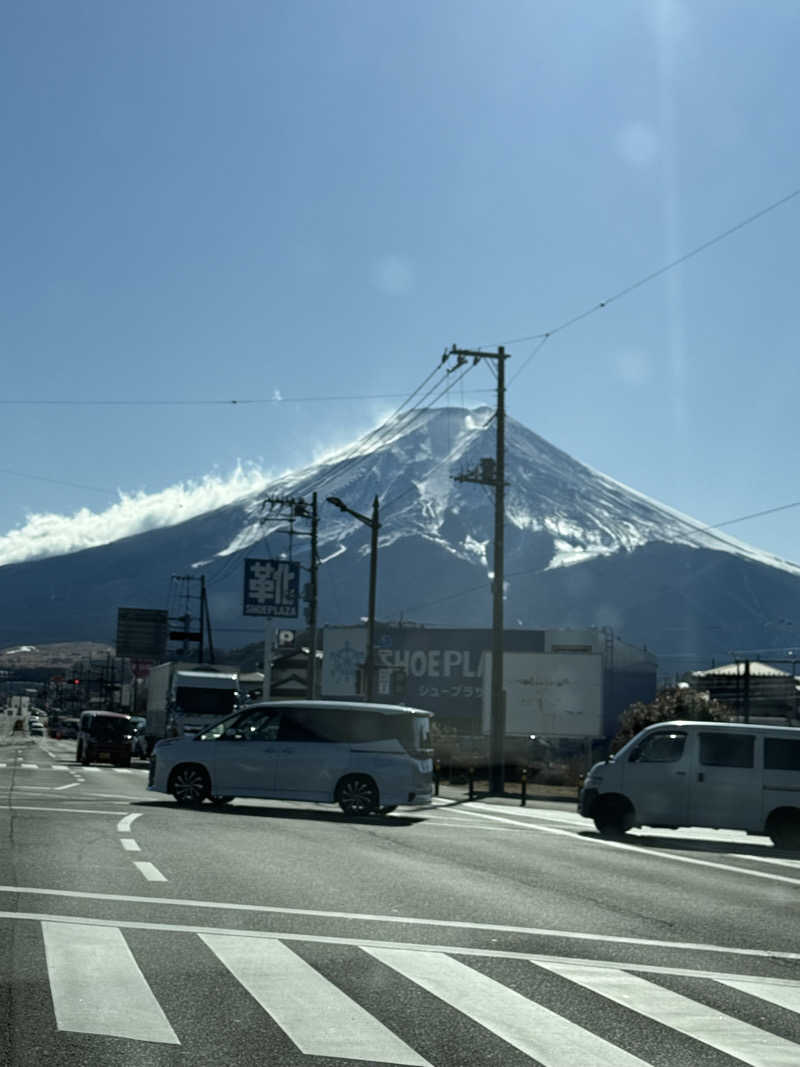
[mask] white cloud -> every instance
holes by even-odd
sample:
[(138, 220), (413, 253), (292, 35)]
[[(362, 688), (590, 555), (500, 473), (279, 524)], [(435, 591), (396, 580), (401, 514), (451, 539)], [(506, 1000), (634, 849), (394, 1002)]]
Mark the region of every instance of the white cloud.
[(230, 475), (206, 474), (201, 481), (181, 483), (153, 493), (141, 491), (131, 494), (120, 491), (118, 500), (103, 511), (96, 512), (84, 507), (69, 516), (50, 513), (35, 513), (27, 515), (24, 524), (0, 536), (0, 565), (63, 554), (110, 543), (115, 540), (157, 528), (174, 525), (264, 490), (273, 479), (256, 466), (239, 464)]

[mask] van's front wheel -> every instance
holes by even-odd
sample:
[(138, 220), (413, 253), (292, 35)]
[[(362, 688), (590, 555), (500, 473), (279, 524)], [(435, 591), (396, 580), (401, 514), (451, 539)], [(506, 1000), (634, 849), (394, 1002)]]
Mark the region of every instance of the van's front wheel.
[(621, 837), (634, 825), (634, 814), (631, 804), (623, 797), (608, 797), (599, 799), (593, 817), (595, 826), (603, 837)]
[(366, 815), (378, 809), (379, 803), (379, 796), (377, 788), (373, 780), (365, 775), (350, 775), (341, 781), (337, 789), (337, 800), (343, 812), (347, 815)]

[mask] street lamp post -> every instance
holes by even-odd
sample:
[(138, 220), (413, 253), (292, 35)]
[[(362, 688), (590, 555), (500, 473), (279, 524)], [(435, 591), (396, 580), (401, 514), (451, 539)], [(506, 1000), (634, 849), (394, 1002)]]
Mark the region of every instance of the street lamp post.
[(366, 702), (371, 702), (374, 698), (374, 652), (375, 642), (374, 638), (375, 624), (377, 572), (378, 532), (380, 528), (379, 515), (379, 503), (377, 495), (373, 498), (371, 518), (351, 509), (339, 497), (328, 497), (327, 500), (342, 511), (351, 515), (369, 527), (371, 531), (371, 542), (369, 592), (365, 664), (366, 683), (365, 688)]

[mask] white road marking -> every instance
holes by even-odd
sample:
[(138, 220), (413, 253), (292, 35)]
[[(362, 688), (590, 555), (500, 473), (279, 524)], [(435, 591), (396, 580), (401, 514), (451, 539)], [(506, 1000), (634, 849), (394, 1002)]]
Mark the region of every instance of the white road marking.
[(795, 869), (800, 868), (800, 860), (793, 860), (767, 856), (756, 856), (745, 854), (730, 853), (729, 856), (737, 859), (760, 863), (766, 863), (790, 867)]
[(743, 978), (720, 978), (716, 980), (726, 986), (756, 997), (800, 1015), (800, 987), (786, 986), (777, 986), (772, 983), (766, 983), (756, 977), (745, 977)]
[(800, 1051), (796, 1044), (634, 975), (615, 969), (590, 968), (569, 964), (548, 964), (544, 968), (612, 1001), (686, 1035), (753, 1067), (797, 1067)]
[(402, 949), (365, 949), (372, 956), (475, 1021), (489, 1031), (546, 1067), (572, 1067), (576, 1064), (590, 1064), (594, 1067), (646, 1067), (644, 1061), (466, 965), (443, 954)]
[[(49, 896), (98, 901), (170, 905), (176, 907), (339, 919), (380, 923), (520, 934), (537, 937), (594, 942), (617, 945), (630, 945), (758, 958), (800, 961), (800, 952), (722, 946), (705, 943), (683, 942), (510, 925), (363, 913), (355, 913), (224, 902), (217, 902), (178, 898), (170, 898), (5, 885), (0, 885), (0, 892), (16, 895)], [(101, 814), (120, 814), (117, 812), (101, 812)], [(42, 809), (47, 810), (70, 810), (66, 809)]]
[(70, 768), (62, 764), (56, 764), (49, 769), (56, 771), (70, 771)]
[(20, 766), (21, 769), (29, 769), (38, 770), (39, 768), (38, 764), (26, 763), (21, 763)]
[(256, 941), (221, 935), (200, 935), (203, 941), (304, 1054), (383, 1063), (403, 1064), (412, 1067), (431, 1067), (428, 1063), (374, 1017), (289, 948), (276, 940)]
[(113, 927), (89, 926), (75, 922), (68, 924), (43, 922), (42, 927), (50, 985), (58, 1030), (118, 1037), (159, 1043), (180, 1044), (178, 1039), (136, 962), (120, 930)]
[(0, 769), (5, 769), (7, 768), (7, 764), (6, 762), (2, 762), (1, 764), (0, 762)]
[[(549, 826), (539, 825), (532, 822), (524, 828), (534, 832), (545, 833), (568, 837), (577, 842), (632, 852), (638, 855), (735, 873), (740, 875), (800, 886), (800, 878), (793, 878), (768, 872), (752, 870), (742, 867), (680, 855), (660, 849), (649, 849), (645, 847), (597, 837), (588, 837), (573, 831)], [(470, 809), (460, 809), (465, 814), (474, 817), (512, 824), (518, 827), (523, 825), (515, 820)], [(679, 850), (680, 844), (676, 843), (674, 847)]]
[[(547, 965), (579, 966), (648, 974), (711, 979), (715, 981), (740, 980), (741, 974), (709, 971), (692, 968), (642, 964), (623, 961), (588, 959), (504, 950), (424, 943), (387, 941), (374, 939), (275, 931), (253, 931), (241, 929), (129, 920), (109, 920), (51, 914), (11, 911), (0, 911), (0, 919), (87, 925), (162, 932), (239, 937), (364, 948), (395, 949), (473, 958), (511, 960)], [(782, 978), (760, 977), (759, 982), (800, 989), (800, 981)], [(780, 957), (779, 953), (771, 953), (771, 957)], [(152, 898), (151, 903), (158, 903), (157, 898)]]
[(148, 881), (155, 882), (167, 882), (166, 878), (152, 863), (145, 861), (134, 861), (134, 864)]
[(78, 782), (73, 782), (60, 786), (54, 787), (54, 791), (60, 791), (76, 787), (78, 787), (80, 783)]
[(133, 773), (132, 769), (128, 768), (121, 768), (117, 767), (119, 768), (114, 768), (114, 773), (128, 774)]
[(93, 772), (91, 773), (99, 772), (102, 768), (95, 766), (82, 766), (82, 772)]
[(117, 831), (123, 833), (130, 832), (132, 824), (136, 819), (140, 817), (141, 813), (133, 813), (126, 816), (120, 820), (116, 827)]
[(124, 850), (129, 851), (141, 851), (140, 847), (133, 838), (120, 838), (120, 842)]

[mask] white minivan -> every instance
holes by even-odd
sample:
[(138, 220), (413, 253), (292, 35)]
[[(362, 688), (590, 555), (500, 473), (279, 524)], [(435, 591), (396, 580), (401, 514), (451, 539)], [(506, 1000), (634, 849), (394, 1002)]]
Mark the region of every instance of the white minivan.
[(613, 756), (591, 768), (581, 789), (578, 808), (581, 815), (593, 819), (598, 830), (605, 835), (618, 835), (635, 826), (676, 828), (688, 826), (743, 830), (751, 834), (768, 835), (778, 848), (800, 849), (800, 729), (732, 723), (675, 721), (656, 724), (644, 729)]
[(348, 814), (387, 813), (399, 805), (423, 805), (431, 803), (433, 762), (430, 735), (431, 712), (393, 705), (300, 700), (265, 702), (248, 706), (198, 736), (160, 740), (151, 755), (149, 790), (172, 794), (180, 804), (198, 804), (207, 799), (216, 804), (226, 804), (235, 797), (246, 797), (336, 803)]

